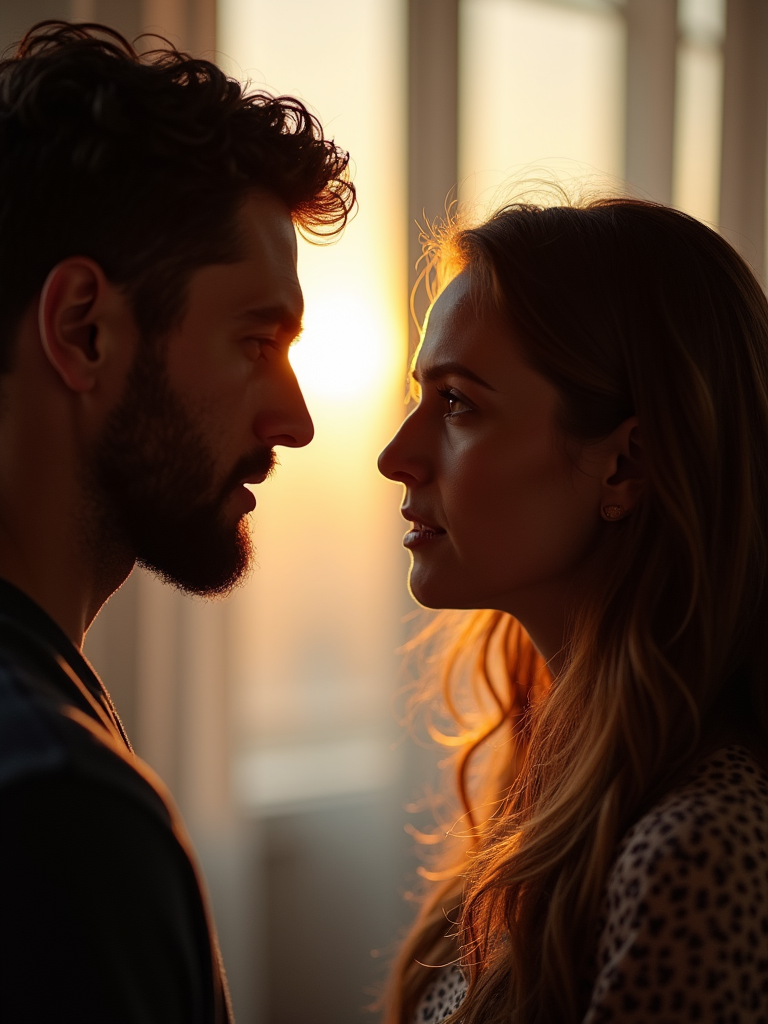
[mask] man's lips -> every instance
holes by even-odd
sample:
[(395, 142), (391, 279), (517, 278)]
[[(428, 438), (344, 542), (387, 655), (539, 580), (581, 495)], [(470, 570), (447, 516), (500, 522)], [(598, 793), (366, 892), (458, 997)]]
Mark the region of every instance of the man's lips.
[(233, 493), (239, 493), (245, 503), (249, 506), (247, 510), (251, 511), (256, 504), (254, 496), (247, 491), (245, 484), (257, 485), (263, 483), (270, 475), (276, 463), (273, 449), (264, 448), (256, 450), (240, 459), (223, 484), (219, 493), (221, 501), (227, 501)]
[(276, 459), (274, 451), (268, 448), (259, 448), (240, 459), (227, 478), (222, 489), (222, 494), (228, 494), (231, 490), (241, 487), (246, 484), (261, 484), (270, 475), (276, 463)]
[(258, 485), (264, 482), (268, 476), (267, 472), (262, 474), (253, 474), (240, 480), (238, 485), (235, 490), (239, 493), (243, 507), (246, 513), (253, 511), (257, 503), (256, 497), (247, 485)]
[(255, 495), (244, 485), (236, 490), (236, 496), (241, 514), (247, 514), (255, 509), (257, 503)]

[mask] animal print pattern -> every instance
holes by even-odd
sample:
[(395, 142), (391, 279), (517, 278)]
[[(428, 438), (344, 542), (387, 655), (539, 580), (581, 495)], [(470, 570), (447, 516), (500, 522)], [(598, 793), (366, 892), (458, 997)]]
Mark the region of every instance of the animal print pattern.
[[(744, 748), (732, 745), (707, 758), (683, 785), (664, 798), (626, 833), (609, 878), (602, 907), (591, 997), (583, 1024), (687, 1024), (696, 1020), (710, 1024), (768, 1024), (768, 777)], [(422, 999), (413, 1022), (437, 1024), (457, 1009), (466, 994), (466, 982), (457, 967), (443, 968)]]
[(466, 994), (467, 988), (467, 983), (464, 975), (458, 966), (454, 965), (437, 969), (437, 973), (434, 981), (425, 992), (417, 1008), (414, 1018), (414, 1024), (437, 1024), (447, 1018), (459, 1008)]
[(709, 1024), (768, 1024), (768, 778), (745, 749), (735, 746), (723, 749), (703, 763), (686, 784), (667, 796), (627, 833), (608, 881), (596, 958), (597, 976), (584, 1024), (667, 1022), (703, 1021)]

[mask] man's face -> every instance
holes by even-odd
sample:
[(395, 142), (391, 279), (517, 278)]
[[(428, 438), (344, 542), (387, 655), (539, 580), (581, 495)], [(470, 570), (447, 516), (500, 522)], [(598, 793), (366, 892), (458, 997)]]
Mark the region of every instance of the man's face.
[(245, 517), (256, 504), (245, 483), (261, 483), (274, 464), (274, 445), (300, 447), (310, 442), (314, 429), (288, 358), (289, 345), (298, 334), (304, 303), (297, 277), (295, 232), (287, 208), (275, 198), (260, 193), (246, 200), (238, 215), (243, 258), (236, 263), (211, 265), (192, 273), (184, 318), (166, 337), (140, 345), (120, 402), (109, 417), (96, 446), (92, 467), (97, 495), (99, 530), (129, 546), (139, 563), (186, 591), (199, 594), (225, 594), (244, 576), (251, 562), (252, 549)]

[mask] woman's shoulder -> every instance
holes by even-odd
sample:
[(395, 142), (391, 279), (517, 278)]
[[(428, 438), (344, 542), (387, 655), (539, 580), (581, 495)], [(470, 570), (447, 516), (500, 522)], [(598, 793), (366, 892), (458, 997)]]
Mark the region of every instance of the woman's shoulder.
[(716, 851), (721, 849), (733, 871), (739, 867), (750, 870), (751, 861), (730, 862), (740, 851), (745, 857), (752, 848), (763, 862), (767, 861), (766, 844), (768, 837), (768, 775), (747, 749), (738, 744), (721, 749), (707, 757), (683, 782), (655, 804), (627, 833), (620, 847), (609, 884), (609, 893), (615, 878), (655, 872), (653, 866), (664, 860), (692, 859), (695, 865), (713, 865)]
[(627, 1024), (661, 1014), (667, 1020), (714, 1019), (725, 1011), (740, 1012), (742, 1022), (765, 1020), (768, 1003), (768, 775), (745, 748), (731, 745), (707, 757), (688, 778), (650, 809), (625, 835), (609, 877), (602, 910), (601, 929), (589, 1022), (618, 1019)]
[[(716, 830), (730, 823), (738, 833), (744, 830), (735, 826), (747, 824), (741, 816), (746, 807), (750, 810), (750, 823), (755, 825), (755, 818), (768, 825), (768, 774), (744, 746), (730, 745), (710, 754), (678, 785), (656, 803), (627, 833), (620, 847), (619, 861), (632, 853), (636, 856), (677, 841), (697, 842), (699, 834), (712, 824)], [(717, 823), (710, 816), (715, 814)]]

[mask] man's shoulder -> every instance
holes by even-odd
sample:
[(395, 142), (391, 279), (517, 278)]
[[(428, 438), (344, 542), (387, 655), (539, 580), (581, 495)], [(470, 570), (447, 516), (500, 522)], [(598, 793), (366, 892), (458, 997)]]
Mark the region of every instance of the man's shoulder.
[(67, 760), (67, 746), (63, 738), (52, 726), (50, 717), (25, 681), (25, 670), (4, 652), (0, 652), (0, 788), (24, 779), (56, 771), (64, 767)]
[(99, 715), (94, 702), (94, 713), (75, 688), (70, 701), (65, 691), (55, 685), (64, 669), (53, 659), (27, 657), (13, 645), (4, 644), (0, 636), (0, 794), (10, 787), (36, 779), (55, 778), (64, 773), (78, 779), (82, 785), (110, 789), (116, 797), (137, 802), (166, 825), (171, 826), (171, 817), (167, 802), (151, 779), (151, 774)]
[[(224, 999), (206, 907), (188, 837), (162, 784), (131, 750), (90, 687), (32, 635), (28, 650), (0, 632), (0, 829), (5, 838), (0, 847), (4, 927), (0, 930), (0, 959), (7, 969), (0, 980), (0, 1018), (18, 1020), (101, 1020), (104, 1013), (112, 1020), (202, 1021), (225, 1020)], [(32, 964), (43, 964), (47, 983), (31, 992), (26, 982)]]

